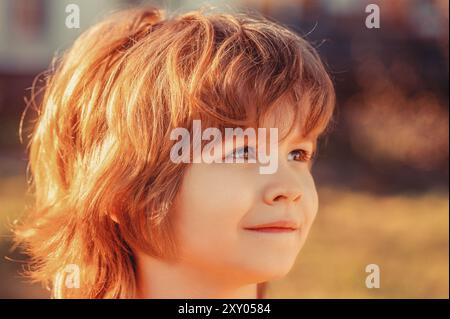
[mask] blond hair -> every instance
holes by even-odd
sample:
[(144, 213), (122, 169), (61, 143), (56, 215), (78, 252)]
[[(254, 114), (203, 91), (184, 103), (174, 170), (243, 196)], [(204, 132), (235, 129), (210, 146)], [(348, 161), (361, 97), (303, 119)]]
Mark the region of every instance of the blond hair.
[[(252, 109), (258, 121), (282, 99), (288, 99), (295, 112), (295, 121), (302, 120), (305, 133), (312, 131), (323, 132), (332, 117), (335, 96), (332, 83), (316, 52), (306, 41), (283, 26), (265, 19), (244, 14), (211, 13), (195, 11), (167, 18), (158, 9), (141, 8), (118, 12), (84, 32), (63, 56), (48, 78), (29, 146), (29, 167), (32, 177), (31, 186), (36, 200), (27, 215), (15, 228), (16, 240), (31, 257), (31, 266), (26, 275), (49, 286), (55, 298), (131, 298), (135, 296), (135, 265), (133, 251), (138, 250), (159, 258), (173, 258), (176, 254), (176, 244), (170, 222), (169, 208), (178, 190), (187, 165), (174, 164), (169, 159), (171, 145), (170, 132), (175, 127), (190, 127), (191, 120), (197, 118), (217, 127), (248, 125)], [(79, 265), (81, 283), (78, 289), (68, 289), (59, 276), (66, 265)]]

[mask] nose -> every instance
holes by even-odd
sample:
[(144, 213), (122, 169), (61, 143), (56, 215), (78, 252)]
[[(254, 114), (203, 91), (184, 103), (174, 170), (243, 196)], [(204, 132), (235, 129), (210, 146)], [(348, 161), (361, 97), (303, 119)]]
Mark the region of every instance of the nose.
[[(274, 205), (279, 202), (294, 203), (300, 202), (302, 195), (302, 190), (300, 186), (300, 181), (296, 178), (294, 174), (288, 170), (285, 170), (282, 174), (280, 171), (272, 176), (274, 179), (267, 184), (264, 190), (264, 202), (269, 205)], [(279, 166), (279, 170), (281, 169)]]
[(287, 187), (280, 185), (274, 185), (269, 187), (271, 189), (265, 190), (264, 200), (267, 204), (272, 205), (278, 202), (299, 202), (302, 196), (300, 189), (297, 188)]

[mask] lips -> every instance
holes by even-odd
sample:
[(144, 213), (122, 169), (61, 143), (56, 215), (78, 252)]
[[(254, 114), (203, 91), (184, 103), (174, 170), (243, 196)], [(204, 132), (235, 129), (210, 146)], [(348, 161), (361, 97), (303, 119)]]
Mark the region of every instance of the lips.
[(273, 222), (261, 224), (260, 224), (253, 226), (243, 228), (250, 231), (265, 232), (275, 233), (284, 232), (294, 232), (298, 230), (299, 228), (298, 224), (293, 221), (277, 221)]

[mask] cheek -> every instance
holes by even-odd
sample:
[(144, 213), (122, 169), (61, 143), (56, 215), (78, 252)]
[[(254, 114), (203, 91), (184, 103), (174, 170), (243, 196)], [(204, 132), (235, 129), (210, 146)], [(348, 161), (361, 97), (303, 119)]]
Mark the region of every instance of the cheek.
[(303, 205), (303, 222), (305, 226), (306, 231), (309, 231), (316, 217), (318, 210), (319, 204), (318, 195), (313, 177), (311, 175), (305, 179), (304, 196)]
[(186, 172), (181, 188), (174, 203), (173, 216), (175, 231), (179, 244), (186, 258), (199, 258), (205, 254), (209, 255), (235, 251), (238, 241), (238, 226), (241, 220), (250, 209), (254, 199), (253, 188), (249, 183), (252, 179), (244, 178), (241, 172), (234, 172), (231, 166), (224, 164), (192, 164)]

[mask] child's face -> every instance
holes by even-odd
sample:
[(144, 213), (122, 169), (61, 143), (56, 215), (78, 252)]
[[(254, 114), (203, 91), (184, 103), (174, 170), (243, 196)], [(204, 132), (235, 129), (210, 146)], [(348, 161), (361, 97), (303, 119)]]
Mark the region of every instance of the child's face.
[[(313, 151), (315, 141), (307, 139), (294, 141), (299, 134), (298, 127), (282, 142), (278, 143), (278, 170), (273, 174), (260, 174), (257, 163), (193, 163), (187, 170), (173, 207), (175, 229), (180, 248), (180, 255), (182, 262), (199, 270), (204, 274), (223, 279), (227, 284), (245, 284), (265, 281), (282, 277), (291, 269), (299, 252), (305, 241), (318, 209), (318, 197), (309, 164), (296, 158), (296, 154), (303, 155), (295, 150)], [(274, 232), (247, 229), (260, 225), (279, 221), (289, 221), (299, 226), (297, 230), (286, 230)]]

